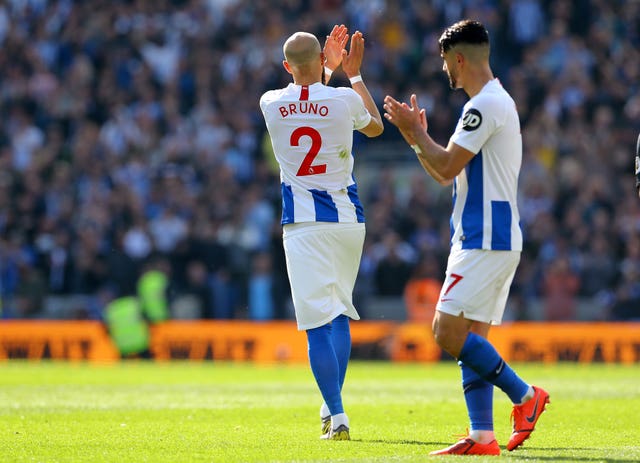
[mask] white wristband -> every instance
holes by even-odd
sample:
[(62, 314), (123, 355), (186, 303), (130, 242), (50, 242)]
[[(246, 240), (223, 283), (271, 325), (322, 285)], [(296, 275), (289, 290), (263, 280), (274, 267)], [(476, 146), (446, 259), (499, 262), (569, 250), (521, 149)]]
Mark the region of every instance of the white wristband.
[(362, 82), (363, 80), (361, 76), (362, 75), (359, 75), (349, 78), (349, 80), (352, 85), (358, 82)]
[(330, 79), (331, 75), (332, 75), (333, 71), (326, 66), (324, 66), (324, 70), (325, 76), (327, 80)]
[(415, 152), (417, 154), (421, 154), (422, 152), (419, 146), (420, 145), (415, 144), (413, 145), (411, 145), (411, 147)]

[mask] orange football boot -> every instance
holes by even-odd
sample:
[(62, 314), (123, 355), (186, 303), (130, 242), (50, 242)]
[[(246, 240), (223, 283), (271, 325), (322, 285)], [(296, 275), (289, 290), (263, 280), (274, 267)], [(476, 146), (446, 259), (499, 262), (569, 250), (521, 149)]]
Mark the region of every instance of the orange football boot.
[(494, 440), (487, 444), (482, 444), (475, 441), (469, 437), (467, 437), (450, 446), (441, 450), (431, 452), (429, 455), (500, 455), (500, 448), (496, 440)]
[(548, 392), (538, 387), (533, 386), (534, 392), (534, 396), (522, 405), (514, 405), (511, 416), (511, 420), (513, 425), (513, 430), (506, 448), (508, 451), (512, 451), (519, 447), (531, 434), (534, 430), (536, 424), (540, 416), (545, 410), (546, 403), (550, 403)]

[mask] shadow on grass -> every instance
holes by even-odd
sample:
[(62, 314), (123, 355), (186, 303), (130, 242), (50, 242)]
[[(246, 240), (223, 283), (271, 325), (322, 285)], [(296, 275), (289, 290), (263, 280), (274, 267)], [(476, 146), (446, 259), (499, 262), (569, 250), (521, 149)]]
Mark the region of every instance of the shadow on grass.
[(447, 443), (441, 442), (430, 442), (411, 440), (401, 439), (403, 440), (383, 439), (353, 439), (352, 437), (351, 441), (364, 443), (371, 444), (399, 445), (406, 444), (411, 445), (434, 446), (450, 446), (451, 442)]
[[(556, 455), (547, 457), (541, 456), (532, 456), (518, 455), (518, 459), (522, 460), (543, 461), (561, 461), (584, 462), (591, 462), (614, 463), (638, 463), (638, 459), (609, 458), (587, 457), (567, 456), (565, 457)], [(575, 450), (574, 448), (569, 450)]]
[[(550, 453), (555, 452), (553, 453), (571, 452), (572, 455), (563, 456), (561, 455), (543, 456), (537, 455), (525, 455), (518, 453), (517, 457), (522, 460), (549, 461), (564, 461), (587, 462), (620, 463), (638, 463), (638, 459), (619, 458), (611, 457), (582, 456), (576, 455), (576, 453), (585, 452), (598, 452), (604, 450), (601, 448), (589, 448), (545, 447), (528, 447), (528, 449), (538, 452), (548, 451)], [(515, 457), (517, 452), (503, 452), (503, 454), (513, 454)]]
[[(577, 448), (555, 447), (527, 447), (527, 450), (539, 452), (547, 451), (553, 453), (570, 452), (574, 454), (565, 456), (555, 454), (551, 456), (529, 455), (523, 454), (521, 450), (512, 452), (507, 451), (505, 447), (501, 445), (502, 456), (510, 455), (521, 460), (544, 461), (577, 462), (627, 463), (638, 463), (638, 459), (616, 458), (607, 458), (584, 456), (583, 457), (575, 455), (575, 453), (586, 452), (596, 452), (604, 450), (600, 448)], [(351, 441), (372, 444), (395, 445), (413, 445), (443, 447), (451, 446), (451, 442), (431, 442), (412, 440), (374, 439), (351, 439)]]

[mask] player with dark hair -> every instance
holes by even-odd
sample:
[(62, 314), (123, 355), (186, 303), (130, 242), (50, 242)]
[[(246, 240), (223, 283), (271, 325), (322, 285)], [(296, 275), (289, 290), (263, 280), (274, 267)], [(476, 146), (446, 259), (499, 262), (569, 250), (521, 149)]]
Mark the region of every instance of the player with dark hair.
[(443, 69), (447, 73), (452, 89), (462, 88), (470, 97), (446, 148), (436, 143), (427, 132), (428, 125), (425, 110), (419, 107), (415, 94), (411, 96), (410, 106), (389, 96), (385, 98), (385, 118), (398, 127), (405, 140), (411, 145), (424, 169), (441, 184), (453, 183), (453, 210), (451, 218), (451, 247), (445, 278), (433, 322), (434, 335), (439, 346), (457, 359), (461, 368), (463, 389), (471, 426), (468, 436), (451, 446), (431, 453), (435, 455), (455, 454), (500, 455), (500, 449), (493, 431), (493, 385), (503, 390), (514, 404), (512, 415), (513, 430), (506, 448), (510, 451), (520, 446), (530, 435), (549, 400), (549, 394), (541, 388), (525, 383), (502, 358), (487, 339), (491, 325), (501, 323), (511, 283), (520, 259), (522, 240), (517, 203), (517, 185), (522, 157), (522, 143), (518, 114), (513, 100), (493, 75), (489, 64), (490, 44), (487, 29), (477, 21), (465, 20), (454, 24), (445, 30), (439, 40)]
[[(341, 393), (351, 349), (349, 318), (360, 319), (352, 301), (352, 294), (359, 267), (365, 235), (364, 215), (353, 174), (353, 129), (373, 138), (383, 132), (382, 118), (361, 77), (360, 68), (364, 51), (364, 37), (358, 30), (352, 35), (349, 52), (344, 49), (349, 37), (345, 26), (335, 26), (322, 51), (316, 36), (300, 31), (289, 37), (284, 45), (284, 67), (293, 77), (293, 82), (285, 88), (266, 92), (259, 101), (280, 169), (283, 209), (282, 216), (284, 249), (298, 327), (307, 334), (310, 365), (324, 401), (320, 411), (323, 439), (346, 440), (350, 439), (348, 418), (344, 411)], [(323, 81), (340, 63), (353, 88), (324, 86)]]

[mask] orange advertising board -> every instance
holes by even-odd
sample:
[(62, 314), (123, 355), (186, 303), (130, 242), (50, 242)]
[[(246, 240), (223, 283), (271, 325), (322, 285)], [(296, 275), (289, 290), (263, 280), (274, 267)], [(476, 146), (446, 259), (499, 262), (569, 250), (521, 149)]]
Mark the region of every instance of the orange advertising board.
[[(176, 359), (269, 362), (307, 362), (306, 335), (296, 330), (295, 322), (287, 321), (260, 322), (203, 320), (199, 321), (170, 321), (151, 326), (150, 356), (160, 361)], [(640, 362), (640, 323), (559, 323), (519, 322), (493, 327), (489, 338), (506, 361), (523, 361), (556, 362), (560, 361), (634, 363)], [(103, 324), (96, 321), (5, 321), (0, 324), (0, 361), (15, 358), (35, 360), (45, 359), (82, 361), (115, 361), (120, 357)], [(445, 357), (435, 343), (429, 323), (399, 323), (387, 321), (359, 321), (351, 324), (354, 357), (384, 359), (400, 362), (433, 362)]]

